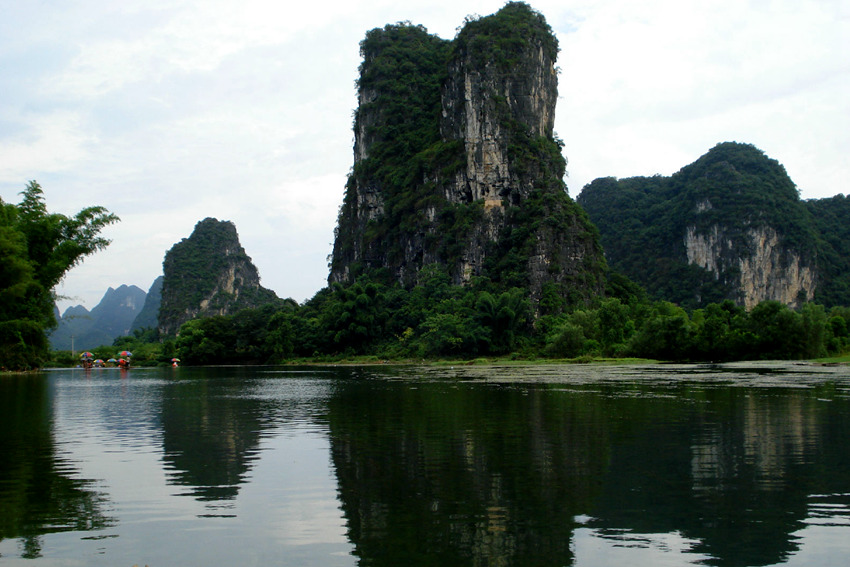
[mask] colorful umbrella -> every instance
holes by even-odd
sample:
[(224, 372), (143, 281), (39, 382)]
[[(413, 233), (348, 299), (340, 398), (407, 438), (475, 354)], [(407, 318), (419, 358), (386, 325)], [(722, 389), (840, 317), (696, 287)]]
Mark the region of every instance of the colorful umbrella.
[(124, 357), (131, 357), (132, 355), (132, 353), (128, 351), (124, 350), (119, 353), (119, 356)]
[(117, 361), (117, 359), (113, 358), (111, 358), (107, 360), (107, 362), (112, 363), (116, 363)]
[(178, 358), (172, 358), (171, 361), (174, 362), (180, 362), (180, 359)]
[(89, 360), (93, 358), (93, 354), (90, 352), (87, 351), (80, 354), (80, 358), (84, 360)]

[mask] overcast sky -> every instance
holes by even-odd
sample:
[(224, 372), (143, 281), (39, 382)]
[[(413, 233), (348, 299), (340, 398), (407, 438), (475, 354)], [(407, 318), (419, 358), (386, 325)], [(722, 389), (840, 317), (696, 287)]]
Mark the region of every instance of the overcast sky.
[[(233, 222), (266, 287), (302, 302), (325, 285), (336, 217), (353, 159), (352, 115), (355, 108), (359, 43), (369, 29), (407, 20), (451, 40), (467, 15), (495, 13), (505, 2), (481, 0), (272, 1), (168, 0), (0, 0), (0, 199), (16, 204), (28, 180), (37, 180), (44, 189), (49, 211), (71, 215), (89, 205), (102, 205), (123, 219), (103, 233), (114, 242), (72, 270), (57, 291), (66, 296), (59, 307), (82, 304), (91, 310), (109, 287), (133, 283), (146, 291), (162, 270), (163, 255), (207, 216)], [(576, 197), (586, 183), (603, 176), (670, 175), (724, 140), (752, 143), (783, 164), (804, 198), (823, 198), (850, 191), (850, 4), (845, 0), (658, 0), (542, 0), (528, 3), (543, 14), (558, 36), (560, 79), (555, 133), (565, 141), (570, 195)]]

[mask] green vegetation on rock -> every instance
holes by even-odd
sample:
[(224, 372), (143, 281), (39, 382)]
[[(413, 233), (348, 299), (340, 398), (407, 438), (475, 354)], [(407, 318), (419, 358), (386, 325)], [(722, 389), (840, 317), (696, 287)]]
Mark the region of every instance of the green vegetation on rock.
[(558, 48), (558, 41), (542, 14), (536, 12), (523, 2), (508, 2), (496, 15), (482, 18), (469, 17), (455, 39), (455, 47), (458, 52), (468, 53), (477, 66), (493, 64), (506, 71), (522, 62), (524, 54), (528, 49), (539, 45), (544, 49), (547, 57), (553, 61), (557, 58)]
[(818, 284), (815, 294), (815, 300), (826, 305), (850, 305), (850, 198), (840, 194), (832, 198), (814, 199), (805, 201), (818, 237)]
[(454, 285), (468, 285), (473, 278), (487, 278), (502, 293), (516, 287), (527, 289), (534, 312), (545, 288), (558, 289), (564, 299), (558, 306), (587, 301), (604, 287), (605, 262), (596, 232), (582, 210), (568, 197), (563, 180), (566, 164), (561, 144), (552, 131), (557, 91), (557, 40), (542, 15), (520, 2), (510, 2), (494, 15), (467, 19), (454, 41), (442, 40), (407, 22), (371, 30), (361, 44), (359, 103), (355, 116), (355, 159), (338, 219), (329, 282), (354, 283), (366, 277), (397, 282), (409, 289), (422, 281), (422, 269), (434, 263), (445, 267)]
[[(774, 233), (778, 236), (776, 276), (780, 274), (791, 254), (801, 268), (814, 267), (818, 252), (818, 236), (810, 214), (784, 168), (752, 145), (728, 142), (719, 144), (695, 162), (669, 177), (638, 177), (618, 180), (611, 178), (597, 179), (584, 188), (578, 199), (600, 232), (607, 259), (611, 267), (644, 286), (652, 298), (668, 300), (691, 309), (729, 298), (742, 305), (746, 292), (741, 281), (741, 263), (763, 252), (770, 253), (760, 239), (769, 240)], [(688, 238), (693, 248), (689, 251), (714, 269), (692, 262), (688, 255)], [(706, 249), (697, 249), (698, 244), (706, 244)]]
[(235, 226), (230, 222), (207, 218), (197, 223), (191, 236), (173, 246), (166, 254), (163, 264), (162, 295), (158, 319), (160, 332), (167, 337), (175, 334), (181, 324), (199, 316), (223, 315), (277, 301), (277, 297), (273, 292), (262, 287), (256, 268), (240, 244)]

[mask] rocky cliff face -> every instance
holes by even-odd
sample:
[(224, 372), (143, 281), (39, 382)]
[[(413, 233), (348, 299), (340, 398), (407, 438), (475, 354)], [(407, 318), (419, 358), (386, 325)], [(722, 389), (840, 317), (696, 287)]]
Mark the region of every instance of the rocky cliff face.
[(782, 166), (751, 145), (735, 143), (722, 143), (669, 178), (663, 177), (597, 180), (585, 187), (578, 199), (600, 229), (607, 255), (612, 267), (644, 285), (655, 297), (694, 307), (728, 298), (750, 309), (764, 300), (776, 300), (793, 307), (814, 299), (820, 279), (817, 266), (818, 250), (815, 226), (793, 183)]
[[(687, 227), (684, 242), (688, 263), (702, 268), (712, 273), (716, 279), (723, 279), (733, 291), (735, 301), (748, 309), (765, 300), (775, 300), (795, 308), (813, 299), (816, 286), (816, 273), (812, 266), (807, 264), (799, 252), (783, 246), (781, 235), (772, 227), (751, 228), (738, 234), (731, 235), (720, 225), (713, 225), (706, 235), (697, 233), (695, 225)], [(737, 253), (744, 248), (744, 253)]]
[(546, 50), (542, 44), (533, 42), (517, 54), (509, 68), (475, 56), (474, 46), (480, 41), (493, 41), (489, 36), (481, 40), (475, 29), (463, 36), (455, 57), (449, 66), (448, 78), (443, 91), (441, 133), (445, 139), (462, 141), (466, 165), (449, 184), (453, 190), (446, 197), (456, 201), (483, 200), (489, 209), (503, 209), (505, 204), (517, 204), (530, 196), (534, 179), (539, 178), (541, 172), (520, 172), (509, 150), (518, 129), (532, 139), (552, 139), (557, 91), (557, 76), (554, 69), (554, 54)]
[(159, 321), (159, 331), (166, 336), (176, 334), (182, 324), (195, 318), (232, 314), (242, 309), (259, 306), (277, 300), (275, 293), (261, 286), (258, 271), (240, 244), (235, 226), (230, 222), (208, 218), (196, 224), (192, 235), (173, 246), (166, 254), (163, 264), (163, 275)]
[[(420, 27), (392, 26), (370, 32), (361, 45), (363, 60), (355, 125), (354, 166), (338, 221), (329, 282), (351, 282), (362, 272), (383, 268), (404, 285), (416, 285), (419, 271), (428, 264), (444, 265), (458, 285), (480, 275), (503, 285), (528, 287), (533, 300), (540, 300), (545, 290), (580, 300), (602, 291), (604, 262), (596, 235), (584, 212), (567, 196), (563, 183), (565, 161), (552, 131), (557, 98), (556, 41), (543, 17), (524, 4), (511, 2), (495, 15), (467, 22), (453, 42), (439, 41)], [(411, 102), (404, 85), (414, 83), (415, 99)], [(397, 103), (405, 109), (396, 113)]]

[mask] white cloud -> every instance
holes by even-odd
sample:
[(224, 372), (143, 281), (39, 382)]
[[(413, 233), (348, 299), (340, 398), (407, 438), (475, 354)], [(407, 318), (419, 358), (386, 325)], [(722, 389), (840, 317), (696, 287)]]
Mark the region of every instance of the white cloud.
[(27, 128), (15, 135), (0, 138), (0, 179), (29, 179), (33, 171), (64, 171), (72, 168), (89, 153), (91, 147), (97, 143), (96, 137), (82, 127), (83, 121), (79, 114), (72, 110), (57, 110), (44, 114), (5, 116), (4, 119), (14, 122), (27, 122)]
[[(753, 143), (786, 165), (795, 161), (794, 140), (812, 133), (824, 140), (820, 163), (840, 162), (837, 140), (847, 142), (838, 124), (847, 122), (848, 66), (841, 54), (850, 46), (837, 3), (802, 2), (741, 3), (707, 2), (696, 4), (673, 2), (627, 3), (608, 3), (597, 9), (589, 5), (579, 9), (582, 19), (573, 33), (561, 35), (562, 97), (556, 127), (566, 141), (574, 195), (586, 183), (601, 175), (618, 176), (668, 174), (690, 162), (675, 161), (688, 154), (691, 161), (719, 142), (729, 140)], [(800, 177), (795, 179), (806, 197), (834, 195), (829, 183), (818, 182), (819, 171), (800, 169)]]

